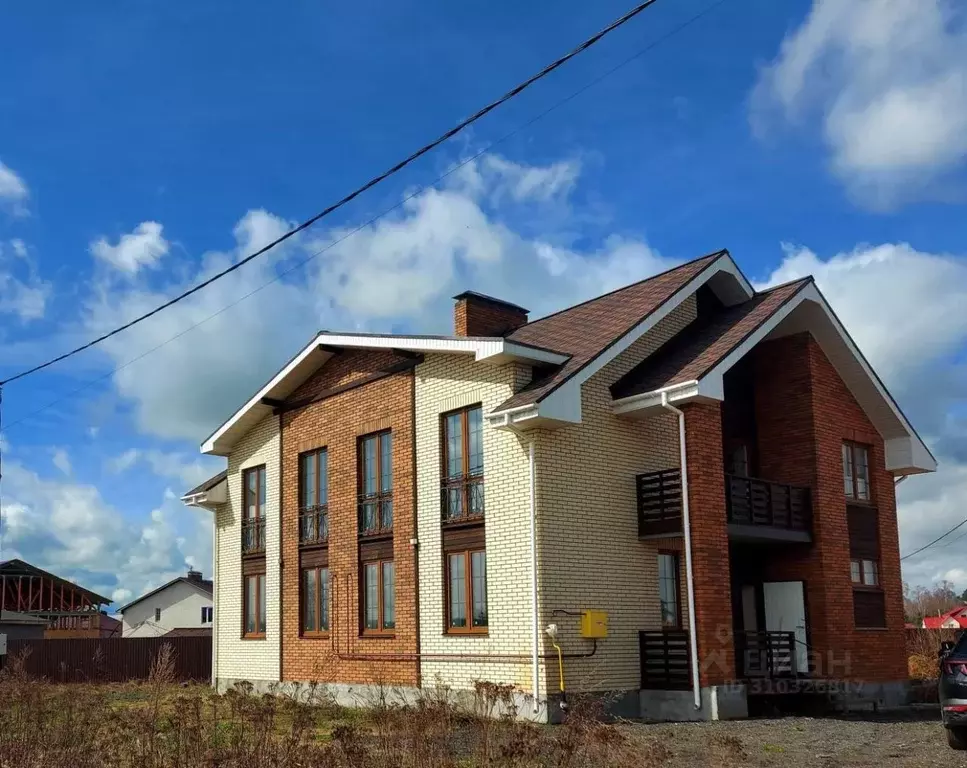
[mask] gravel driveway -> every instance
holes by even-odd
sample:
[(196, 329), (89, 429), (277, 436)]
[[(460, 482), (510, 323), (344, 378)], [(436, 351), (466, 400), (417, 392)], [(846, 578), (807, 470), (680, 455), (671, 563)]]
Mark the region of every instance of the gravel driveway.
[(794, 717), (709, 723), (657, 725), (629, 725), (628, 729), (636, 737), (660, 740), (672, 753), (668, 766), (712, 766), (716, 768), (735, 766), (782, 766), (786, 768), (838, 768), (842, 766), (876, 766), (880, 768), (894, 768), (900, 766), (967, 766), (967, 753), (958, 753), (948, 748), (937, 709), (930, 709), (881, 716), (874, 714), (837, 718), (816, 718)]

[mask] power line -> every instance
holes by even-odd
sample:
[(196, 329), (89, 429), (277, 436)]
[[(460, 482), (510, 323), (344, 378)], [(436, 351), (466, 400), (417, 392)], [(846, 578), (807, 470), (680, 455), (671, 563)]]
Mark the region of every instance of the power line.
[(384, 210), (307, 257), (291, 266), (242, 296), (162, 342), (96, 378), (90, 380), (6, 425), (5, 430), (13, 428), (37, 415), (106, 379), (185, 335), (196, 328), (217, 317), (312, 261), (320, 255), (350, 238), (360, 231), (370, 226), (467, 165), (571, 101), (643, 55), (698, 21), (725, 3), (727, 0), (719, 0), (671, 29), (666, 33), (541, 112), (450, 168), (431, 182), (416, 189), (392, 206)]
[(74, 349), (1, 381), (0, 386), (26, 377), (82, 352), (138, 324), (190, 296), (274, 248), (350, 202), (360, 195), (401, 170), (522, 92), (601, 40), (608, 34), (627, 23), (658, 0), (645, 0), (644, 1), (580, 44), (571, 51), (550, 64), (433, 140), (342, 198), (243, 259), (153, 309)]
[(907, 559), (931, 547), (966, 524), (967, 524), (967, 517), (965, 519), (933, 541), (926, 545), (906, 555), (900, 557), (900, 561)]

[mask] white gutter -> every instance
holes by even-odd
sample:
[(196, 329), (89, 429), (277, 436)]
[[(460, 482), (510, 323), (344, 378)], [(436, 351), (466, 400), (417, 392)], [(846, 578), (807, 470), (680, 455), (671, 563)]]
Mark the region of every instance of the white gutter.
[(213, 541), (214, 551), (213, 558), (214, 562), (213, 585), (213, 593), (212, 597), (213, 603), (212, 642), (212, 685), (217, 694), (218, 652), (218, 633), (217, 629), (219, 617), (218, 599), (219, 581), (219, 572), (218, 568), (219, 558), (217, 511), (212, 511)]
[(539, 705), (539, 644), (540, 634), (538, 608), (538, 588), (536, 532), (536, 477), (535, 454), (535, 441), (533, 437), (529, 442), (529, 466), (530, 486), (529, 490), (530, 522), (531, 589), (531, 604), (533, 622), (532, 669), (532, 680), (535, 714)]
[(690, 523), (690, 507), (689, 502), (685, 421), (685, 415), (682, 410), (668, 403), (668, 392), (661, 392), (661, 407), (677, 415), (679, 424), (679, 436), (683, 526), (686, 562), (686, 577), (690, 642), (692, 689), (695, 710), (702, 710), (701, 696), (695, 608), (692, 554)]

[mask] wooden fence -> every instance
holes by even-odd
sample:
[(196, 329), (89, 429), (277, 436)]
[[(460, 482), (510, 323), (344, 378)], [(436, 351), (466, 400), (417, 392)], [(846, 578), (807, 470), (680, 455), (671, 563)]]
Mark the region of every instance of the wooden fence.
[(170, 645), (173, 653), (174, 681), (206, 681), (211, 680), (212, 664), (212, 637), (166, 637), (160, 636), (145, 638), (64, 639), (45, 639), (11, 640), (8, 644), (8, 652), (2, 663), (5, 667), (19, 659), (23, 659), (24, 671), (32, 677), (42, 677), (54, 682), (122, 682), (148, 679), (154, 661), (163, 646)]

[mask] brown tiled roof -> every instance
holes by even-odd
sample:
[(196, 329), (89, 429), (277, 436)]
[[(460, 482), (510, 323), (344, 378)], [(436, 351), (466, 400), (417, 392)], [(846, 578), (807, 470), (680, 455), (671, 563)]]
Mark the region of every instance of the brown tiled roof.
[(556, 350), (572, 356), (566, 363), (553, 369), (498, 406), (497, 411), (538, 403), (629, 332), (649, 315), (658, 309), (680, 289), (727, 251), (723, 250), (692, 261), (650, 278), (524, 325), (507, 336), (512, 341)]
[(184, 494), (184, 496), (190, 496), (202, 493), (210, 490), (227, 478), (227, 469), (220, 472)]
[(714, 367), (770, 317), (811, 282), (812, 278), (804, 278), (760, 293), (746, 302), (719, 312), (706, 319), (697, 320), (665, 344), (649, 357), (612, 385), (611, 390), (613, 398), (619, 399), (699, 379)]

